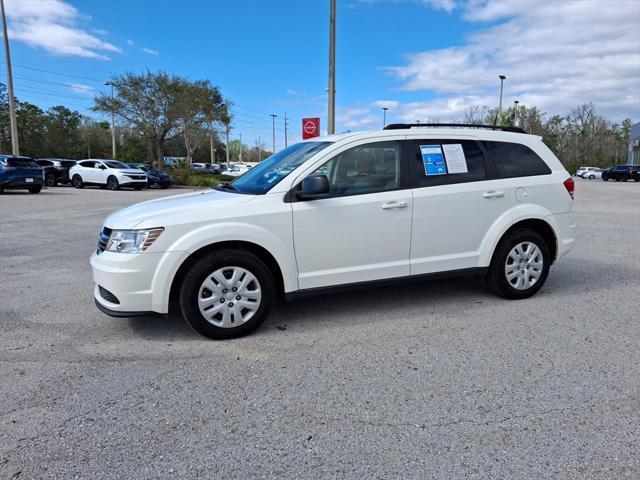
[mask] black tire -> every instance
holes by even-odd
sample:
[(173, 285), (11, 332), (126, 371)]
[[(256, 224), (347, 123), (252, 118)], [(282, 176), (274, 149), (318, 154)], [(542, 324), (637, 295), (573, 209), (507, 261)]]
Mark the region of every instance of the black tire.
[(118, 179), (114, 176), (109, 176), (107, 180), (107, 189), (114, 191), (119, 190), (120, 186)]
[[(548, 275), (551, 262), (549, 247), (541, 236), (533, 230), (527, 229), (517, 229), (507, 234), (501, 241), (495, 250), (487, 277), (488, 284), (499, 295), (509, 299), (521, 299), (530, 297), (536, 293), (544, 284)], [(516, 289), (508, 280), (505, 271), (505, 267), (507, 263), (509, 254), (514, 247), (523, 242), (533, 244), (538, 247), (542, 256), (543, 263), (540, 275), (533, 285), (525, 289)]]
[(74, 187), (75, 188), (80, 189), (84, 188), (84, 183), (80, 175), (76, 174), (72, 176), (72, 184)]
[(589, 178), (591, 180), (595, 179), (595, 175), (589, 175), (588, 179)]
[(54, 174), (50, 173), (46, 175), (45, 180), (47, 186), (49, 187), (53, 187), (57, 186), (58, 182), (57, 182)]
[(620, 179), (620, 181), (625, 182), (627, 182), (629, 178), (627, 175), (622, 175)]
[(169, 185), (161, 185), (161, 189), (165, 189), (169, 188)]
[(42, 189), (42, 185), (38, 185), (38, 186), (29, 187), (28, 190), (30, 194), (39, 194)]
[(608, 175), (604, 174), (602, 176), (602, 180), (606, 182), (610, 179), (609, 178)]
[(145, 187), (145, 185), (136, 185), (133, 187), (134, 189), (139, 191), (144, 189)]
[(640, 182), (640, 177), (635, 177), (634, 180), (636, 182)]
[[(221, 250), (205, 256), (190, 267), (180, 287), (179, 300), (181, 312), (186, 321), (199, 333), (211, 339), (226, 339), (239, 337), (247, 334), (257, 329), (266, 318), (274, 302), (276, 292), (272, 274), (262, 260), (249, 251), (239, 250)], [(259, 282), (262, 297), (258, 308), (250, 319), (236, 327), (227, 328), (214, 325), (205, 319), (198, 306), (198, 297), (202, 283), (217, 270), (226, 267), (238, 267), (248, 270)]]

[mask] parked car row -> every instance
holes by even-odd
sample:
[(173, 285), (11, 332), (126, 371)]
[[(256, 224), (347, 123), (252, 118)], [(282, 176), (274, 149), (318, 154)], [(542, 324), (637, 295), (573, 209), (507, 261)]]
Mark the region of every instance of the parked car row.
[(6, 189), (25, 189), (32, 193), (39, 193), (44, 185), (54, 187), (60, 184), (70, 184), (77, 188), (93, 185), (112, 190), (117, 190), (122, 187), (128, 187), (140, 190), (146, 187), (153, 187), (168, 188), (172, 182), (170, 175), (144, 163), (132, 163), (126, 164), (116, 160), (100, 159), (72, 160), (53, 158), (42, 158), (34, 159), (24, 156), (0, 155), (0, 193)]
[(585, 179), (601, 179), (604, 181), (612, 180), (621, 181), (633, 180), (640, 183), (640, 166), (634, 165), (617, 165), (607, 169), (602, 169), (595, 167), (581, 167), (577, 170), (576, 175)]
[(211, 164), (195, 162), (191, 164), (192, 169), (198, 173), (219, 174), (225, 175), (233, 177), (237, 177), (243, 174), (253, 167), (253, 165), (242, 163), (235, 163), (228, 166), (225, 164)]

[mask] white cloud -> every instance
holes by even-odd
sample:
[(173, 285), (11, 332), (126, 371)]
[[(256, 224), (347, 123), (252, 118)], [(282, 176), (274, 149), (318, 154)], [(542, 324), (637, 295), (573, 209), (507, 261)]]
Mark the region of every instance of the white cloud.
[(126, 43), (130, 46), (134, 46), (134, 42), (132, 40), (128, 39), (127, 38)]
[(150, 55), (157, 56), (159, 55), (159, 52), (155, 50), (144, 47), (143, 46), (142, 51)]
[[(456, 8), (457, 4), (457, 0), (359, 0), (361, 3), (368, 4), (383, 3), (381, 2), (392, 3), (408, 3), (408, 2), (421, 4), (427, 7), (431, 8), (435, 10), (444, 10), (448, 12), (452, 11)], [(347, 4), (347, 8), (353, 8), (356, 4)]]
[(296, 90), (292, 89), (287, 89), (286, 92), (287, 95), (296, 95), (299, 93)]
[(379, 108), (396, 109), (401, 104), (397, 101), (393, 100), (378, 100), (373, 103), (373, 106)]
[[(85, 29), (78, 26), (80, 20), (85, 22), (91, 18), (84, 16), (74, 7), (60, 0), (25, 1), (17, 0), (7, 0), (5, 5), (7, 16), (9, 20), (9, 34), (12, 39), (23, 42), (35, 48), (41, 48), (54, 55), (78, 56), (105, 60), (109, 58), (105, 52), (122, 52), (118, 47), (99, 38)], [(96, 30), (101, 34), (106, 32)]]
[(67, 83), (67, 85), (72, 92), (90, 96), (93, 96), (95, 92), (94, 88), (90, 86), (84, 84), (74, 83)]
[[(459, 116), (467, 105), (482, 105), (497, 106), (499, 90), (498, 74), (505, 74), (505, 103), (510, 104), (516, 97), (522, 104), (539, 107), (548, 113), (564, 113), (581, 103), (594, 102), (598, 110), (616, 121), (630, 116), (634, 120), (640, 119), (640, 29), (637, 22), (640, 17), (640, 2), (633, 0), (535, 2), (484, 0), (473, 0), (464, 7), (463, 17), (479, 26), (462, 45), (408, 55), (406, 65), (385, 68), (401, 79), (403, 90), (431, 92), (437, 99), (400, 106), (402, 118), (408, 121), (436, 117), (443, 120)], [(489, 27), (479, 22), (492, 22)]]
[(364, 129), (368, 129), (381, 127), (382, 121), (382, 116), (373, 114), (370, 108), (338, 108), (336, 112), (336, 123), (346, 129), (352, 130), (353, 129), (359, 130)]

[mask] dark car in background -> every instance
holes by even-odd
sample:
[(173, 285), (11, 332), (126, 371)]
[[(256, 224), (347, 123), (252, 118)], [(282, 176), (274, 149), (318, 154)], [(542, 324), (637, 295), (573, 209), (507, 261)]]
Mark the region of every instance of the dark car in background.
[(617, 165), (602, 172), (602, 180), (607, 181), (610, 179), (617, 181), (625, 181), (632, 179), (637, 182), (640, 182), (640, 166), (634, 165)]
[(51, 187), (56, 186), (59, 184), (70, 184), (69, 173), (69, 169), (77, 162), (73, 160), (54, 158), (38, 158), (33, 160), (44, 169), (45, 184)]
[(171, 177), (168, 173), (161, 171), (146, 163), (128, 163), (127, 165), (133, 168), (139, 168), (147, 173), (148, 186), (150, 187), (157, 186), (164, 189), (168, 188), (172, 183)]
[(0, 155), (0, 193), (7, 189), (25, 189), (34, 194), (39, 193), (42, 188), (44, 179), (43, 168), (33, 161), (30, 157), (6, 155)]

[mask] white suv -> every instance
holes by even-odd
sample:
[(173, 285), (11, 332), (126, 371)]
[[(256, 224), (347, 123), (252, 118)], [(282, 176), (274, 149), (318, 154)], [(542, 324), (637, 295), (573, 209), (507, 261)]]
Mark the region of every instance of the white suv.
[(121, 162), (114, 160), (90, 159), (78, 161), (69, 171), (69, 177), (74, 187), (80, 189), (87, 185), (96, 185), (113, 190), (117, 190), (121, 187), (131, 187), (135, 189), (140, 190), (147, 186), (147, 174), (142, 170), (137, 168), (133, 168)]
[(457, 272), (485, 275), (490, 285), (502, 296), (516, 300), (531, 296), (543, 286), (551, 264), (566, 253), (574, 243), (573, 179), (539, 137), (495, 127), (476, 128), (430, 127), (397, 124), (380, 131), (329, 136), (292, 145), (265, 160), (239, 178), (214, 189), (153, 200), (122, 209), (106, 219), (100, 233), (98, 249), (91, 257), (95, 286), (94, 294), (97, 307), (114, 317), (168, 312), (171, 299), (178, 301), (184, 318), (200, 333), (211, 338), (229, 338), (248, 333), (261, 324), (278, 296), (286, 299), (331, 288)]

